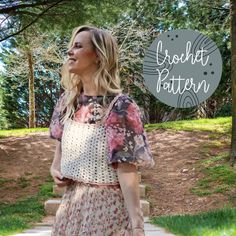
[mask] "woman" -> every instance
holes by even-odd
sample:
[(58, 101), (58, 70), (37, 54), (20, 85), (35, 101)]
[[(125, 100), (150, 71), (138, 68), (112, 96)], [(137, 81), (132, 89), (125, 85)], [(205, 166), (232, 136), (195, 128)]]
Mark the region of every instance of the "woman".
[(58, 139), (54, 159), (50, 170), (55, 183), (59, 186), (67, 186), (56, 215), (52, 232), (52, 236), (114, 236), (123, 235), (144, 236), (144, 226), (143, 215), (140, 205), (139, 186), (137, 172), (137, 166), (153, 167), (155, 163), (151, 155), (142, 122), (139, 108), (133, 99), (122, 93), (118, 71), (118, 47), (115, 39), (106, 31), (90, 26), (82, 26), (75, 29), (69, 44), (68, 57), (62, 68), (62, 77), (61, 84), (65, 91), (61, 95), (54, 109), (50, 125), (50, 138)]

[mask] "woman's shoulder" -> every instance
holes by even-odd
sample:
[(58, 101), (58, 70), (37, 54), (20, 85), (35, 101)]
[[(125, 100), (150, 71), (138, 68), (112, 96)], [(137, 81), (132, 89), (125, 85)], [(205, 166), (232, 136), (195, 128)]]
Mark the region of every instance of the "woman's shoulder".
[(111, 118), (112, 117), (118, 116), (120, 120), (121, 117), (126, 117), (127, 115), (132, 116), (140, 116), (142, 120), (143, 119), (143, 115), (139, 106), (136, 102), (135, 99), (128, 94), (126, 93), (120, 93), (118, 97), (115, 101), (111, 102), (114, 104), (110, 104), (110, 110), (108, 107), (108, 111), (107, 114), (109, 114)]
[(115, 103), (114, 102), (114, 106), (122, 108), (120, 107), (127, 107), (131, 104), (137, 106), (137, 104), (135, 100), (132, 96), (127, 93), (120, 93)]

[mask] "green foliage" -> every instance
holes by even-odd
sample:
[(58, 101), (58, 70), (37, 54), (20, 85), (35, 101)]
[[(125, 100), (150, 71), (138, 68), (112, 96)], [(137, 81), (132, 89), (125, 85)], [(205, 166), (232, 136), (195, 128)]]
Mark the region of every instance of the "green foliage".
[[(1, 128), (5, 129), (9, 128), (10, 124), (8, 122), (6, 118), (7, 112), (3, 107), (3, 90), (0, 89), (0, 127), (3, 127)], [(2, 81), (3, 79), (0, 75), (0, 88), (2, 87)]]
[(231, 116), (232, 114), (232, 104), (227, 104), (223, 105), (223, 106), (219, 108), (220, 109), (216, 112), (215, 117), (222, 117)]
[(35, 97), (36, 121), (36, 127), (50, 126), (48, 116), (51, 117), (52, 111), (56, 101), (59, 96), (60, 89), (59, 82), (60, 80), (59, 75), (61, 63), (65, 54), (65, 48), (69, 38), (60, 38), (59, 34), (55, 32), (49, 34), (43, 34), (38, 32), (38, 35), (28, 35), (28, 38), (34, 39), (30, 43), (24, 38), (18, 38), (20, 42), (16, 41), (13, 48), (5, 49), (2, 54), (5, 65), (5, 69), (2, 73), (2, 78), (3, 77), (1, 85), (2, 97), (2, 107), (5, 112), (4, 116), (5, 120), (8, 125), (4, 125), (0, 126), (0, 129), (8, 129), (24, 127), (28, 127), (29, 105), (29, 96), (28, 83), (29, 67), (27, 55), (29, 49), (26, 48), (30, 47), (30, 52), (32, 55), (34, 63), (33, 67), (34, 69), (34, 87)]
[(58, 0), (42, 1), (31, 0), (27, 1), (27, 6), (23, 7), (26, 1), (18, 1), (13, 6), (11, 0), (4, 0), (0, 7), (0, 13), (4, 14), (0, 23), (4, 21), (0, 35), (0, 40), (2, 40), (13, 34), (18, 32), (24, 28), (24, 34), (26, 30), (33, 31), (36, 29), (46, 32), (50, 32), (55, 30), (59, 31), (64, 35), (70, 34), (73, 28), (83, 24), (94, 24), (100, 27), (101, 26), (109, 24), (114, 24), (117, 22), (125, 7), (129, 7), (129, 1), (125, 2), (121, 0), (117, 0), (115, 6), (113, 1), (107, 0), (102, 0), (98, 1), (94, 0), (86, 0), (77, 1), (79, 0), (61, 1), (57, 4)]
[[(2, 77), (0, 92), (1, 105), (2, 109), (0, 115), (0, 129), (8, 129), (24, 127), (28, 127), (29, 111), (29, 93), (28, 86), (29, 68), (27, 54), (28, 52), (32, 53), (33, 59), (35, 100), (36, 120), (36, 127), (48, 127), (55, 104), (60, 94), (60, 69), (63, 61), (66, 55), (67, 45), (73, 28), (82, 24), (87, 24), (97, 23), (103, 25), (110, 24), (119, 18), (116, 18), (123, 12), (124, 3), (127, 8), (128, 4), (118, 0), (116, 6), (110, 1), (94, 1), (86, 2), (73, 0), (69, 2), (65, 2), (54, 8), (54, 12), (48, 11), (35, 25), (35, 29), (29, 28), (22, 34), (10, 39), (3, 44), (0, 60), (3, 60), (5, 66)], [(21, 21), (23, 26), (28, 24), (32, 19), (32, 15), (23, 15), (20, 8), (19, 11), (13, 11), (11, 21)], [(39, 14), (43, 8), (42, 6), (32, 7), (27, 8), (29, 13)], [(15, 28), (10, 30), (17, 31), (17, 24)], [(23, 4), (20, 0), (17, 4)], [(66, 15), (66, 21), (64, 17), (60, 15)], [(29, 1), (30, 4), (36, 1)], [(5, 1), (6, 5), (10, 1)], [(114, 8), (110, 9), (111, 5)]]
[[(213, 1), (210, 6), (209, 1), (198, 2), (193, 0), (189, 1), (180, 1), (176, 0), (170, 1), (144, 1), (140, 0), (137, 2), (132, 1), (131, 6), (127, 11), (113, 30), (118, 39), (121, 50), (121, 75), (123, 79), (122, 83), (126, 92), (128, 92), (134, 97), (138, 104), (144, 108), (146, 123), (154, 123), (166, 121), (199, 118), (213, 118), (220, 107), (229, 102), (231, 98), (229, 91), (230, 89), (230, 45), (229, 37), (230, 31), (230, 22), (228, 1)], [(218, 46), (222, 55), (223, 62), (223, 70), (222, 77), (220, 84), (215, 92), (206, 102), (201, 104), (197, 107), (186, 109), (174, 109), (158, 101), (150, 92), (145, 89), (144, 82), (142, 76), (142, 64), (145, 52), (148, 47), (160, 33), (173, 29), (179, 29), (181, 28), (198, 30), (212, 39)], [(198, 111), (204, 111), (202, 114)]]
[[(210, 2), (205, 0), (200, 2), (194, 0), (188, 1), (173, 0), (169, 1), (133, 1), (116, 1), (115, 7), (113, 2), (108, 0), (98, 1), (79, 1), (73, 0), (59, 4), (44, 14), (34, 25), (34, 31), (31, 27), (24, 31), (23, 36), (18, 36), (5, 42), (1, 57), (6, 65), (6, 72), (11, 72), (13, 68), (18, 68), (19, 60), (27, 65), (26, 59), (20, 54), (16, 52), (16, 48), (31, 49), (35, 61), (34, 68), (36, 103), (36, 126), (47, 127), (56, 101), (60, 93), (60, 77), (59, 70), (64, 57), (68, 40), (74, 27), (83, 24), (92, 24), (110, 30), (117, 39), (120, 50), (120, 72), (124, 92), (128, 92), (143, 109), (144, 123), (154, 123), (166, 121), (201, 118), (210, 118), (230, 115), (227, 105), (231, 103), (230, 68), (230, 18), (228, 0)], [(146, 49), (160, 33), (173, 29), (185, 28), (197, 30), (210, 37), (218, 45), (223, 61), (223, 72), (220, 84), (214, 94), (205, 102), (196, 107), (185, 109), (174, 109), (158, 101), (145, 87), (142, 74), (142, 64)], [(2, 109), (0, 113), (0, 129), (27, 127), (28, 121), (28, 67), (13, 76), (4, 74), (0, 91), (0, 100), (2, 96)], [(21, 10), (12, 12), (11, 22), (16, 23), (13, 32), (32, 21), (34, 17), (32, 13), (39, 14), (45, 6), (32, 7), (26, 9), (32, 14), (21, 14)], [(55, 54), (60, 54), (60, 60), (56, 62), (50, 57), (47, 61), (43, 56), (52, 44), (56, 46)], [(41, 50), (36, 50), (34, 46), (40, 37), (45, 34)], [(32, 0), (30, 3), (36, 2)], [(51, 4), (47, 3), (47, 7)]]

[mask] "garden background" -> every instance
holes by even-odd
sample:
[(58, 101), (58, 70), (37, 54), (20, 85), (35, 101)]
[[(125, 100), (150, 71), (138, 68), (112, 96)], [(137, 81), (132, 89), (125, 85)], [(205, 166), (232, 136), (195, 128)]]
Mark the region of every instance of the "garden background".
[[(147, 185), (147, 197), (150, 202), (153, 222), (179, 235), (224, 235), (236, 235), (236, 173), (235, 169), (236, 149), (236, 92), (236, 1), (219, 1), (173, 0), (169, 1), (133, 0), (102, 1), (88, 0), (37, 0), (21, 1), (1, 0), (0, 5), (0, 172), (0, 235), (8, 235), (28, 227), (32, 222), (39, 221), (44, 215), (43, 202), (53, 195), (52, 190), (53, 182), (49, 173), (49, 169), (54, 155), (55, 141), (49, 138), (48, 128), (54, 107), (62, 91), (60, 84), (60, 68), (66, 57), (67, 46), (73, 29), (79, 25), (90, 24), (108, 30), (118, 39), (120, 57), (119, 61), (121, 81), (124, 92), (133, 97), (141, 109), (146, 130), (156, 165), (152, 173), (148, 170), (142, 170), (142, 178)], [(220, 84), (212, 96), (198, 106), (186, 109), (181, 109), (170, 107), (160, 102), (146, 89), (142, 74), (142, 65), (146, 49), (160, 33), (176, 29), (190, 29), (199, 31), (213, 40), (221, 52), (223, 63), (223, 70)]]

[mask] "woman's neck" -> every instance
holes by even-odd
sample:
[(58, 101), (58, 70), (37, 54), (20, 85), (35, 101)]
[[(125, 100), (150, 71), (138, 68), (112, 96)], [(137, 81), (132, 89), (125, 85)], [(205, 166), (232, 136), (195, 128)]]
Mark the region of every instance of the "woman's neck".
[(91, 83), (90, 80), (83, 80), (83, 84), (82, 89), (84, 95), (89, 96), (99, 96), (98, 91), (97, 93), (95, 84)]
[(106, 94), (99, 94), (95, 91), (86, 91), (88, 90), (84, 91), (82, 88), (82, 93), (86, 96), (103, 96)]

